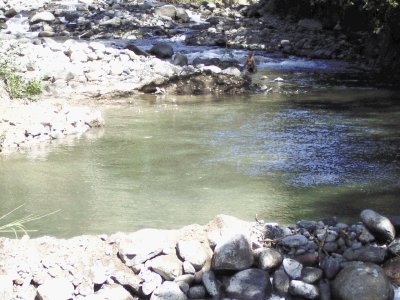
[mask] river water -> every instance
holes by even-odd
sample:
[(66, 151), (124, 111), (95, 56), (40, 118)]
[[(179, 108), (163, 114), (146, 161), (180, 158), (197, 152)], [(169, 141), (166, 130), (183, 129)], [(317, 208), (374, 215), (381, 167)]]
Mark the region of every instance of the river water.
[[(289, 224), (300, 219), (315, 219), (335, 215), (343, 222), (355, 221), (363, 208), (372, 208), (384, 214), (399, 214), (400, 188), (400, 97), (396, 91), (371, 87), (364, 82), (337, 74), (292, 71), (288, 72), (280, 70), (261, 73), (256, 80), (269, 86), (274, 92), (248, 96), (229, 96), (221, 97), (135, 96), (129, 99), (120, 99), (102, 106), (106, 122), (105, 129), (94, 130), (79, 138), (69, 139), (58, 145), (45, 145), (29, 153), (17, 153), (0, 158), (0, 211), (6, 213), (22, 203), (26, 205), (8, 219), (14, 219), (31, 213), (41, 214), (61, 209), (57, 214), (32, 222), (26, 228), (39, 230), (32, 236), (49, 235), (64, 237), (90, 233), (95, 234), (137, 230), (145, 227), (176, 228), (193, 223), (204, 224), (218, 214), (229, 214), (248, 220), (261, 219)], [(272, 82), (279, 75), (285, 82)]]

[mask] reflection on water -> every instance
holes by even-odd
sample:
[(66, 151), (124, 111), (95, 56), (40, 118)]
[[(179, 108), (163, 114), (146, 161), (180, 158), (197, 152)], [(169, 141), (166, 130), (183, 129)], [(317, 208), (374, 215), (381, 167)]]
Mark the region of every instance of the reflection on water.
[(392, 93), (371, 90), (353, 89), (342, 90), (334, 88), (300, 95), (264, 95), (212, 98), (208, 102), (204, 99), (181, 97), (142, 99), (130, 99), (130, 104), (105, 107), (106, 127), (103, 133), (93, 139), (86, 137), (54, 147), (39, 160), (28, 159), (22, 154), (14, 154), (0, 160), (0, 211), (8, 211), (22, 203), (26, 203), (25, 213), (42, 213), (62, 209), (61, 213), (35, 223), (33, 227), (40, 230), (39, 235), (46, 234), (65, 236), (87, 233), (131, 231), (144, 227), (174, 228), (194, 222), (205, 223), (218, 213), (226, 213), (250, 220), (256, 215), (266, 220), (289, 223), (301, 218), (316, 218), (336, 214), (344, 217), (344, 221), (354, 219), (364, 207), (372, 207), (383, 213), (398, 214), (400, 166), (398, 154), (400, 146), (399, 128), (400, 102)]

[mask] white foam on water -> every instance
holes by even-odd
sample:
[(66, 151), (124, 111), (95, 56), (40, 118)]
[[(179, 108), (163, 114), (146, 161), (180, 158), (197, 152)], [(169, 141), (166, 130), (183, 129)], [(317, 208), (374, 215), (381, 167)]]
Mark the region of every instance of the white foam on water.
[(195, 23), (199, 24), (203, 24), (207, 22), (203, 19), (202, 20), (201, 14), (188, 10), (186, 10), (186, 12), (188, 15), (190, 20)]
[(326, 63), (319, 61), (315, 61), (300, 59), (286, 59), (288, 60), (273, 61), (269, 61), (261, 62), (259, 66), (263, 68), (270, 69), (305, 69), (324, 70), (329, 68), (329, 67)]
[(395, 296), (394, 294), (394, 300), (400, 300), (400, 286), (399, 288), (395, 288), (394, 291)]
[(15, 35), (22, 35), (28, 37), (35, 37), (39, 34), (38, 33), (32, 32), (29, 31), (29, 23), (28, 18), (23, 16), (19, 14), (19, 15), (16, 16), (10, 19), (6, 22), (7, 28), (2, 30), (1, 31), (1, 32), (10, 34)]

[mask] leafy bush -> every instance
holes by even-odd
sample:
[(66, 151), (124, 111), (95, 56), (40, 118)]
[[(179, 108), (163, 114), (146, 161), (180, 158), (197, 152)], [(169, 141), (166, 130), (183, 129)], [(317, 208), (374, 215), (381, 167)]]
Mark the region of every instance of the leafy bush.
[(35, 79), (26, 82), (21, 76), (16, 74), (16, 70), (12, 66), (12, 64), (7, 61), (0, 62), (0, 77), (2, 77), (4, 81), (6, 86), (5, 85), (6, 90), (9, 94), (12, 99), (19, 98), (27, 98), (34, 101), (34, 96), (40, 95), (42, 93), (42, 89), (41, 82)]

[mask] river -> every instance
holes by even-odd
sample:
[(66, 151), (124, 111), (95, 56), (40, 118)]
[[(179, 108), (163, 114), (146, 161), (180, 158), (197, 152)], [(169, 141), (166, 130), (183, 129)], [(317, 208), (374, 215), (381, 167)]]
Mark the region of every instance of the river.
[[(193, 223), (204, 224), (218, 214), (228, 214), (248, 220), (258, 219), (289, 224), (301, 219), (318, 219), (335, 215), (343, 222), (355, 221), (363, 208), (372, 208), (384, 214), (399, 214), (400, 176), (400, 95), (393, 90), (373, 87), (367, 82), (337, 73), (299, 71), (291, 66), (289, 70), (265, 70), (254, 79), (272, 88), (273, 92), (248, 96), (134, 96), (128, 99), (120, 99), (102, 105), (106, 123), (106, 128), (92, 131), (82, 137), (69, 139), (58, 145), (46, 145), (27, 153), (16, 153), (0, 158), (0, 211), (6, 213), (22, 203), (24, 207), (7, 218), (11, 220), (29, 214), (41, 214), (61, 210), (56, 214), (27, 224), (27, 228), (39, 230), (32, 236), (50, 235), (66, 237), (82, 234), (112, 233), (118, 231), (133, 231), (145, 227), (176, 228)], [(277, 77), (284, 78), (283, 82), (273, 81)]]

